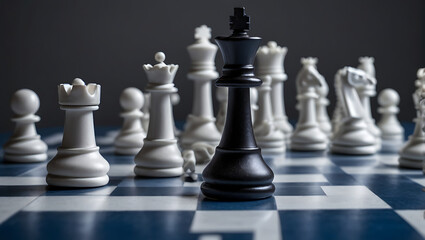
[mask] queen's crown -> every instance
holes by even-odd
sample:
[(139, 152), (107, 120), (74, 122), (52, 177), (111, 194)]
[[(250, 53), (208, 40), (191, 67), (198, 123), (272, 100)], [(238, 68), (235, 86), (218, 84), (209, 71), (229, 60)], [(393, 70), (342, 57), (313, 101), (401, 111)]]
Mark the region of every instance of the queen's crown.
[(100, 100), (101, 86), (94, 83), (90, 83), (86, 85), (84, 81), (79, 78), (74, 78), (72, 85), (68, 84), (60, 84), (58, 87), (59, 104), (62, 105), (77, 106), (75, 105), (82, 106), (91, 106), (100, 104)]
[(149, 64), (142, 65), (147, 75), (149, 83), (151, 84), (158, 85), (171, 84), (178, 69), (178, 65), (171, 64), (167, 65), (164, 62), (165, 58), (165, 54), (162, 52), (157, 52), (155, 55), (155, 60), (159, 63), (153, 66)]

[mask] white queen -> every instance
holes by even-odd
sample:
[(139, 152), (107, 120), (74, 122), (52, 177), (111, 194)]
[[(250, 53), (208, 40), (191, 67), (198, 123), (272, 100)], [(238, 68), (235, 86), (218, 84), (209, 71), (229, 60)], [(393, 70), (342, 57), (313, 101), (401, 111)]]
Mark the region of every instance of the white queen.
[(149, 125), (148, 131), (142, 148), (136, 156), (134, 160), (136, 165), (134, 171), (137, 176), (152, 177), (173, 177), (183, 175), (183, 159), (180, 151), (177, 145), (177, 141), (174, 134), (174, 128), (173, 115), (170, 96), (173, 93), (177, 92), (177, 88), (175, 88), (173, 82), (178, 66), (173, 64), (167, 65), (163, 62), (165, 59), (165, 54), (161, 52), (155, 53), (155, 60), (160, 63), (153, 66), (149, 64), (143, 66), (148, 78), (149, 83), (146, 89), (151, 95), (151, 103)]

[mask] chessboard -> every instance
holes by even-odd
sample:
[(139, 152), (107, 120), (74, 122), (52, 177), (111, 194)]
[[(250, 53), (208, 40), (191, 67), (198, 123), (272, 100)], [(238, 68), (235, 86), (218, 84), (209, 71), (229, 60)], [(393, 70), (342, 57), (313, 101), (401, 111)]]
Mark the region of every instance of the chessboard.
[[(288, 152), (284, 154), (264, 156), (265, 161), (273, 169), (276, 189), (273, 197), (257, 201), (229, 202), (207, 200), (200, 191), (203, 165), (196, 166), (197, 182), (189, 181), (187, 177), (163, 178), (137, 178), (133, 172), (134, 164), (132, 156), (113, 155), (113, 140), (117, 132), (116, 128), (97, 127), (96, 138), (102, 154), (110, 163), (109, 184), (100, 188), (65, 189), (48, 187), (45, 181), (47, 163), (29, 164), (13, 164), (0, 162), (0, 239), (7, 239), (157, 239), (198, 239), (202, 240), (263, 239), (269, 240), (288, 239), (425, 239), (425, 178), (420, 170), (402, 169), (398, 167), (397, 154), (379, 154), (368, 156), (331, 155), (327, 153)], [(49, 157), (54, 155), (62, 137), (62, 128), (39, 129), (42, 139), (49, 145)], [(0, 139), (3, 144), (9, 135), (2, 134)], [(408, 126), (407, 136), (412, 132), (412, 126)]]

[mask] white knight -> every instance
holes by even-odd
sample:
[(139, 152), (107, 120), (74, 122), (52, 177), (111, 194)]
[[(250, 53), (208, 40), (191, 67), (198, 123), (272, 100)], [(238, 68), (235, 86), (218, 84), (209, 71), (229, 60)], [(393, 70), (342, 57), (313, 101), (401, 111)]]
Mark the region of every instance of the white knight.
[(338, 109), (340, 115), (338, 121), (335, 126), (334, 134), (332, 138), (331, 151), (335, 153), (344, 154), (362, 155), (373, 154), (377, 152), (375, 136), (369, 131), (367, 123), (365, 121), (365, 117), (364, 109), (356, 89), (368, 85), (375, 84), (375, 79), (361, 70), (350, 67), (345, 67), (337, 72), (335, 78), (335, 82), (338, 99), (340, 103), (339, 110)]

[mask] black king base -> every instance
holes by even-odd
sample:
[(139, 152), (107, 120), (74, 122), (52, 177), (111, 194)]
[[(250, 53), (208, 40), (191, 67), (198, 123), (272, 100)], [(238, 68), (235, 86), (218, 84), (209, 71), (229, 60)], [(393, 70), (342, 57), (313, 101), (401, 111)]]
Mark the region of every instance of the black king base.
[(250, 87), (260, 86), (262, 81), (254, 77), (252, 64), (262, 38), (248, 36), (249, 24), (249, 17), (245, 15), (244, 8), (235, 8), (235, 16), (230, 17), (230, 25), (234, 33), (229, 37), (220, 37), (216, 38), (224, 59), (223, 75), (215, 84), (220, 87), (229, 87), (227, 117), (221, 140), (211, 161), (203, 172), (204, 182), (201, 186), (202, 193), (208, 198), (219, 200), (254, 200), (266, 198), (273, 195), (275, 188), (272, 183), (274, 175), (263, 159), (261, 153), (261, 149), (257, 146), (253, 132), (251, 119), (250, 96)]

